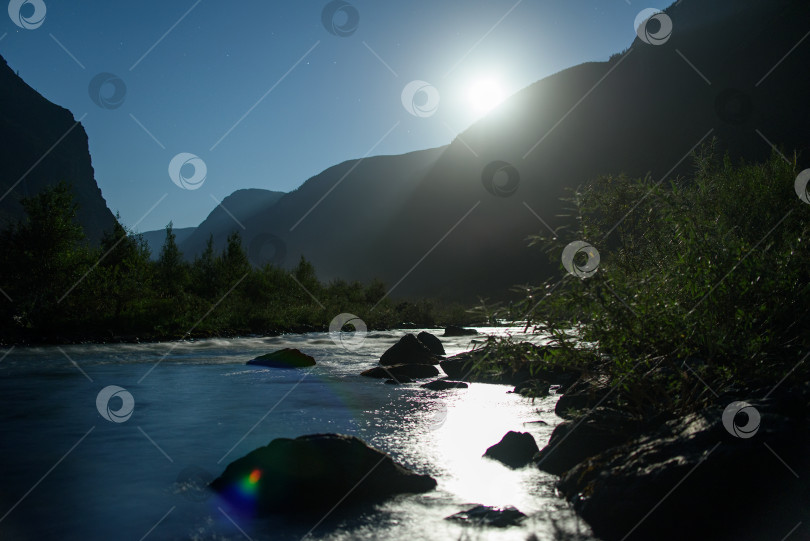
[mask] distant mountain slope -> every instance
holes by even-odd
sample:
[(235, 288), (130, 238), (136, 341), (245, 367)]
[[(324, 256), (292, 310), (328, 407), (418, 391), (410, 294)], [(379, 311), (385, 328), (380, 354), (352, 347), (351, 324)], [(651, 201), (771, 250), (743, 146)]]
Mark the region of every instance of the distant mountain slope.
[[(702, 2), (683, 2), (666, 10), (673, 22), (673, 37), (663, 46), (651, 46), (636, 38), (629, 52), (606, 63), (583, 64), (557, 74), (526, 88), (498, 110), (460, 135), (396, 215), (372, 251), (399, 272), (390, 271), (383, 277), (389, 282), (403, 275), (422, 254), (385, 249), (415, 237), (425, 239), (423, 252), (455, 222), (447, 214), (459, 218), (478, 201), (482, 202), (445, 242), (404, 281), (400, 291), (466, 297), (474, 294), (495, 295), (514, 284), (539, 281), (550, 276), (565, 276), (558, 258), (551, 261), (526, 247), (525, 235), (548, 230), (526, 205), (553, 227), (574, 224), (560, 200), (571, 189), (603, 174), (624, 172), (636, 176), (651, 174), (652, 182), (693, 169), (687, 154), (700, 141), (717, 137), (719, 150), (729, 152), (734, 159), (763, 160), (773, 151), (764, 138), (790, 149), (807, 150), (810, 142), (810, 105), (804, 96), (810, 88), (810, 41), (783, 57), (806, 35), (810, 3), (786, 0), (759, 0), (741, 3), (730, 0), (709, 0)], [(503, 160), (514, 165), (520, 173), (520, 184), (513, 196), (503, 198), (490, 196), (481, 183), (482, 170), (491, 160)], [(605, 239), (587, 239), (606, 253), (611, 246)], [(558, 250), (577, 237), (564, 232)], [(783, 61), (765, 80), (761, 79), (784, 57)], [(473, 156), (467, 146), (478, 152), (480, 159)], [(643, 204), (633, 212), (646, 212)]]
[(112, 230), (114, 217), (108, 208), (94, 177), (86, 132), (69, 111), (50, 102), (29, 86), (13, 72), (4, 59), (0, 57), (0, 162), (0, 228), (25, 216), (19, 200), (37, 193), (45, 187), (63, 180), (71, 184), (79, 206), (78, 218), (91, 242), (98, 243), (104, 231)]
[[(153, 230), (140, 233), (143, 238), (146, 242), (151, 252), (151, 258), (156, 260), (159, 256), (166, 238), (166, 232), (164, 228), (159, 230)], [(195, 227), (188, 227), (186, 228), (173, 228), (173, 232), (175, 235), (175, 241), (178, 245), (190, 236), (196, 229)]]
[(188, 256), (202, 252), (210, 236), (213, 235), (215, 251), (225, 248), (227, 236), (234, 231), (244, 232), (243, 225), (257, 214), (264, 212), (271, 212), (272, 208), (286, 193), (261, 189), (241, 189), (234, 192), (221, 201), (198, 227), (194, 229), (185, 239), (177, 238), (177, 242), (183, 252)]
[[(243, 223), (246, 243), (282, 242), (285, 257), (272, 260), (290, 267), (302, 253), (312, 260), (321, 278), (369, 279), (377, 276), (395, 288), (395, 295), (420, 295), (470, 299), (480, 296), (502, 296), (510, 286), (565, 274), (558, 260), (526, 246), (526, 236), (547, 230), (543, 221), (552, 227), (574, 225), (561, 198), (598, 175), (623, 172), (636, 176), (651, 175), (652, 183), (690, 171), (692, 163), (687, 154), (700, 142), (718, 138), (718, 147), (736, 159), (761, 160), (772, 151), (765, 139), (789, 149), (807, 150), (810, 139), (810, 102), (805, 98), (810, 87), (810, 39), (785, 56), (806, 35), (810, 4), (796, 0), (707, 0), (678, 3), (665, 10), (673, 24), (673, 36), (664, 45), (654, 46), (635, 38), (629, 51), (606, 62), (581, 64), (551, 76), (521, 91), (445, 147), (397, 156), (385, 156), (343, 162), (306, 181), (301, 187)], [(511, 163), (520, 177), (513, 194), (485, 189), (483, 176), (488, 164), (497, 160)], [(587, 239), (607, 252), (610, 243), (604, 239)], [(575, 237), (565, 231), (560, 238), (560, 250)], [(645, 212), (643, 204), (633, 212)]]
[(380, 156), (359, 160), (351, 160), (332, 167), (310, 179), (296, 190), (284, 196), (276, 203), (242, 222), (246, 229), (240, 230), (255, 263), (268, 262), (290, 267), (303, 255), (312, 261), (321, 278), (327, 279), (339, 278), (352, 279), (373, 275), (384, 261), (377, 260), (376, 254), (369, 252), (370, 244), (403, 202), (407, 200), (442, 153), (441, 148), (394, 156)]

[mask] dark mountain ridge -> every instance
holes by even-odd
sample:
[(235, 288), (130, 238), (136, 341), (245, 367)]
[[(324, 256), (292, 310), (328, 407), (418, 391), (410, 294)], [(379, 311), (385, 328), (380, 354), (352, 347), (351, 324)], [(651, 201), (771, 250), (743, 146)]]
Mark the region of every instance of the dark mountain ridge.
[[(250, 188), (237, 190), (219, 202), (198, 227), (174, 228), (176, 242), (186, 254), (197, 254), (204, 250), (209, 237), (213, 235), (214, 246), (215, 250), (220, 251), (225, 247), (228, 235), (233, 231), (242, 231), (242, 225), (256, 214), (260, 212), (265, 212), (273, 206), (286, 193), (261, 189)], [(165, 239), (165, 229), (142, 232), (150, 248), (152, 258), (156, 259), (159, 255)]]
[(92, 243), (98, 243), (103, 233), (112, 229), (114, 218), (105, 201), (94, 177), (86, 132), (70, 111), (48, 101), (16, 75), (4, 59), (0, 56), (0, 131), (3, 135), (3, 143), (0, 147), (0, 226), (5, 227), (24, 217), (24, 211), (19, 201), (24, 197), (34, 195), (47, 186), (63, 181), (71, 184), (78, 206), (77, 218)]
[[(247, 239), (272, 236), (283, 241), (287, 256), (279, 264), (292, 265), (302, 253), (312, 260), (321, 278), (382, 279), (400, 295), (420, 295), (472, 300), (478, 295), (502, 297), (511, 286), (563, 274), (559, 260), (551, 260), (537, 248), (527, 248), (526, 236), (554, 228), (575, 226), (562, 199), (573, 189), (604, 174), (651, 175), (651, 183), (688, 173), (693, 165), (688, 154), (700, 144), (716, 138), (718, 151), (728, 152), (733, 159), (762, 160), (773, 151), (764, 137), (790, 151), (807, 149), (810, 108), (804, 98), (810, 82), (805, 66), (810, 58), (810, 47), (802, 46), (780, 61), (808, 31), (801, 22), (810, 19), (810, 5), (793, 0), (756, 0), (742, 4), (728, 0), (711, 0), (699, 3), (682, 2), (665, 10), (673, 24), (673, 35), (664, 45), (653, 46), (636, 37), (627, 51), (606, 62), (585, 63), (554, 74), (522, 90), (445, 147), (398, 156), (383, 156), (345, 162), (317, 175), (248, 222), (243, 236)], [(496, 160), (511, 163), (520, 178), (514, 191), (487, 191), (482, 176), (488, 164)], [(576, 236), (562, 231), (559, 251)], [(586, 239), (607, 250), (604, 239)]]
[[(396, 156), (378, 156), (360, 160), (350, 160), (334, 166), (311, 178), (296, 190), (283, 196), (273, 205), (243, 222), (245, 229), (241, 231), (245, 243), (254, 254), (262, 251), (262, 244), (274, 243), (279, 252), (259, 258), (255, 263), (270, 262), (289, 267), (296, 264), (302, 254), (313, 263), (321, 278), (372, 279), (380, 266), (369, 250), (369, 240), (376, 237), (379, 228), (416, 187), (443, 150), (433, 149)], [(230, 225), (230, 231), (238, 229)]]
[[(219, 250), (230, 232), (239, 231), (254, 262), (292, 267), (302, 254), (312, 261), (321, 279), (382, 279), (397, 296), (425, 296), (472, 300), (479, 296), (503, 297), (511, 286), (564, 275), (559, 260), (527, 246), (527, 236), (559, 228), (559, 249), (577, 238), (565, 198), (573, 189), (606, 174), (650, 175), (651, 183), (690, 173), (690, 151), (716, 138), (717, 149), (735, 159), (762, 160), (772, 152), (771, 141), (789, 152), (807, 149), (810, 106), (804, 96), (810, 87), (810, 41), (802, 43), (810, 15), (810, 4), (796, 0), (753, 0), (743, 4), (729, 0), (709, 0), (702, 2), (681, 2), (665, 10), (674, 27), (670, 40), (655, 46), (634, 38), (628, 50), (604, 62), (585, 63), (556, 73), (522, 90), (443, 147), (399, 155), (350, 160), (326, 169), (288, 194), (258, 190), (239, 190), (227, 198), (187, 237), (178, 239), (186, 257), (192, 259), (202, 251), (210, 234)], [(62, 178), (72, 183), (80, 206), (79, 219), (93, 241), (110, 228), (113, 219), (94, 180), (84, 131), (69, 112), (48, 102), (24, 83), (3, 63), (0, 69), (0, 123), (13, 142), (0, 148), (3, 190), (14, 188), (0, 203), (0, 219), (20, 217), (18, 199)], [(610, 239), (586, 239), (608, 255)], [(495, 161), (502, 173), (486, 176)], [(505, 185), (505, 171), (513, 176)], [(65, 134), (64, 140), (47, 152)]]

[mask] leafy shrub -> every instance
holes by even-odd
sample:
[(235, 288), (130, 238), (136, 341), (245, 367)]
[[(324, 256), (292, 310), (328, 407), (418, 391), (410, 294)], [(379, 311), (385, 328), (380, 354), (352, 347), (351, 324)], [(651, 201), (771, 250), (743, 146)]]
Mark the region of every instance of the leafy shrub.
[[(737, 387), (771, 388), (789, 373), (788, 382), (806, 379), (808, 364), (800, 362), (810, 347), (810, 256), (807, 242), (810, 226), (810, 208), (795, 195), (794, 184), (797, 175), (796, 160), (789, 161), (776, 151), (766, 164), (732, 164), (728, 158), (718, 159), (711, 145), (696, 153), (694, 176), (654, 186), (650, 180), (613, 176), (599, 178), (574, 194), (572, 201), (578, 229), (565, 235), (566, 240), (582, 239), (599, 249), (601, 260), (597, 273), (585, 280), (569, 275), (560, 265), (560, 275), (539, 286), (525, 289), (527, 296), (521, 305), (535, 331), (548, 334), (557, 349), (554, 360), (611, 376), (620, 402), (641, 412), (688, 411), (712, 400), (713, 394)], [(559, 260), (564, 243), (559, 238), (537, 237), (532, 240), (545, 248), (551, 257)]]

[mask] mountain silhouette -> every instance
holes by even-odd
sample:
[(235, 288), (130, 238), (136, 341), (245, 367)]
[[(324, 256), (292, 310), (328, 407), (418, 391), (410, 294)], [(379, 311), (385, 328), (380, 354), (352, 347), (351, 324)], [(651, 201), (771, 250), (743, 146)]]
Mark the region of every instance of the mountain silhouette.
[[(559, 260), (527, 245), (527, 236), (557, 230), (560, 254), (567, 243), (578, 239), (566, 197), (576, 188), (605, 174), (649, 175), (651, 184), (691, 172), (690, 151), (712, 139), (735, 160), (765, 160), (775, 143), (786, 152), (800, 151), (800, 166), (806, 162), (810, 105), (805, 98), (810, 84), (810, 46), (804, 21), (810, 20), (810, 4), (796, 0), (707, 0), (680, 2), (664, 10), (673, 30), (659, 45), (646, 36), (662, 32), (661, 20), (650, 20), (624, 52), (613, 55), (609, 61), (585, 63), (556, 73), (518, 92), (446, 146), (399, 155), (350, 160), (326, 169), (288, 194), (263, 190), (238, 190), (223, 200), (197, 228), (177, 230), (180, 247), (189, 260), (202, 251), (210, 235), (220, 250), (228, 234), (239, 230), (254, 264), (273, 263), (290, 269), (303, 254), (314, 264), (320, 279), (383, 280), (396, 296), (426, 296), (462, 300), (505, 295), (511, 286), (565, 276)], [(0, 66), (0, 129), (7, 140), (0, 148), (1, 189), (7, 194), (0, 202), (0, 220), (7, 222), (22, 216), (19, 199), (61, 179), (71, 183), (80, 206), (79, 219), (93, 242), (114, 222), (94, 179), (84, 130), (68, 111), (47, 101), (16, 76), (4, 62)], [(165, 235), (159, 231), (145, 234), (156, 257)], [(609, 256), (611, 239), (584, 239)], [(648, 212), (643, 202), (633, 212)]]
[(103, 233), (112, 229), (114, 217), (108, 208), (94, 177), (86, 132), (70, 111), (50, 102), (23, 81), (8, 65), (4, 58), (0, 57), (0, 132), (4, 136), (0, 148), (0, 227), (6, 227), (25, 216), (19, 199), (37, 194), (45, 187), (63, 181), (70, 183), (78, 205), (77, 218), (92, 243), (98, 243)]
[[(151, 258), (156, 261), (159, 257), (166, 238), (166, 229), (160, 229), (158, 230), (152, 230), (139, 233), (146, 243), (150, 250)], [(190, 236), (196, 229), (196, 227), (187, 227), (185, 228), (173, 228), (173, 233), (175, 236), (175, 241), (178, 245)]]
[(285, 192), (273, 191), (261, 189), (241, 189), (234, 192), (221, 201), (206, 218), (186, 240), (182, 241), (178, 238), (178, 244), (183, 252), (190, 253), (198, 253), (205, 249), (209, 237), (213, 235), (214, 246), (215, 250), (222, 250), (226, 245), (228, 235), (236, 230), (242, 234), (244, 224), (255, 218), (257, 214), (271, 212), (274, 205), (284, 196)]
[[(576, 239), (570, 228), (574, 222), (563, 199), (571, 190), (604, 174), (651, 175), (651, 183), (690, 173), (690, 151), (716, 137), (718, 149), (736, 159), (763, 160), (772, 152), (769, 141), (790, 151), (807, 149), (810, 106), (805, 98), (810, 76), (805, 68), (810, 58), (810, 41), (791, 50), (805, 36), (810, 4), (788, 0), (755, 0), (743, 4), (729, 0), (711, 0), (700, 2), (682, 2), (665, 10), (672, 23), (672, 36), (661, 46), (636, 38), (626, 51), (605, 62), (585, 63), (552, 75), (519, 92), (444, 147), (401, 155), (351, 160), (328, 169), (243, 222), (246, 242), (270, 237), (283, 244), (285, 257), (271, 261), (290, 267), (302, 254), (312, 261), (321, 278), (383, 279), (396, 295), (418, 295), (470, 300), (478, 295), (502, 297), (511, 286), (565, 275), (560, 262), (527, 245), (526, 236), (562, 227), (559, 248)], [(194, 245), (186, 243), (188, 257), (201, 249), (198, 238)], [(598, 248), (604, 239), (586, 239)], [(655, 35), (661, 27), (647, 29)]]
[[(350, 160), (332, 167), (310, 179), (297, 189), (283, 196), (275, 203), (242, 222), (245, 227), (240, 232), (255, 264), (269, 263), (289, 267), (294, 266), (302, 255), (311, 260), (318, 271), (320, 278), (371, 279), (378, 271), (380, 264), (369, 251), (369, 240), (376, 236), (398, 206), (408, 199), (441, 154), (441, 148), (394, 156), (378, 156), (360, 160)], [(235, 231), (239, 227), (229, 223), (227, 231)], [(266, 244), (272, 245), (272, 253), (267, 252)], [(189, 243), (183, 243), (182, 249), (190, 248)]]
[[(187, 257), (191, 254), (198, 254), (205, 249), (209, 236), (213, 236), (215, 250), (220, 251), (226, 246), (227, 236), (234, 231), (243, 232), (242, 225), (254, 217), (257, 213), (266, 212), (286, 193), (262, 189), (241, 189), (234, 192), (221, 201), (197, 227), (174, 228), (175, 241)], [(165, 239), (165, 228), (141, 233), (149, 246), (152, 258), (157, 260)]]

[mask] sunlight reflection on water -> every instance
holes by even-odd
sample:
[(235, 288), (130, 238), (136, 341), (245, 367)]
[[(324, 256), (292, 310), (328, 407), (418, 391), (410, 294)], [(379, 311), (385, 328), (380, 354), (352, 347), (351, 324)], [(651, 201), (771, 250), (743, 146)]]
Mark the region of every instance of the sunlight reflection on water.
[[(578, 526), (567, 505), (554, 494), (554, 478), (531, 467), (513, 470), (481, 456), (509, 430), (530, 431), (542, 448), (559, 419), (553, 414), (555, 396), (533, 402), (507, 392), (511, 387), (473, 383), (469, 388), (434, 392), (415, 385), (393, 386), (358, 376), (407, 331), (392, 331), (370, 334), (362, 349), (351, 353), (333, 344), (326, 333), (172, 343), (63, 346), (64, 351), (94, 380), (90, 382), (55, 348), (16, 348), (0, 366), (0, 423), (7, 438), (0, 440), (1, 516), (92, 426), (96, 427), (80, 446), (0, 524), (1, 538), (103, 539), (141, 536), (172, 508), (149, 539), (244, 539), (243, 535), (218, 508), (225, 505), (216, 495), (202, 501), (189, 501), (175, 482), (180, 472), (190, 466), (218, 475), (229, 462), (274, 439), (318, 432), (350, 433), (385, 451), (406, 466), (437, 478), (438, 489), (428, 494), (400, 496), (369, 509), (359, 517), (332, 517), (312, 532), (315, 539), (526, 539), (531, 531), (541, 540), (554, 538), (553, 521), (567, 522), (569, 532)], [(532, 516), (521, 527), (479, 530), (447, 521), (443, 518), (466, 508), (468, 504), (511, 505)], [(319, 364), (302, 380), (302, 370), (284, 371), (243, 366), (251, 357), (283, 347), (296, 347), (314, 356)], [(131, 420), (117, 425), (101, 419), (93, 402), (98, 391), (111, 383), (131, 390), (136, 406)], [(237, 524), (255, 540), (301, 538), (315, 523), (294, 523), (280, 518), (257, 520), (235, 517)], [(441, 338), (449, 355), (468, 349), (472, 337)], [(136, 383), (171, 348), (171, 354), (140, 384)], [(41, 521), (42, 511), (47, 510), (48, 521)], [(165, 457), (145, 434), (165, 452)]]

